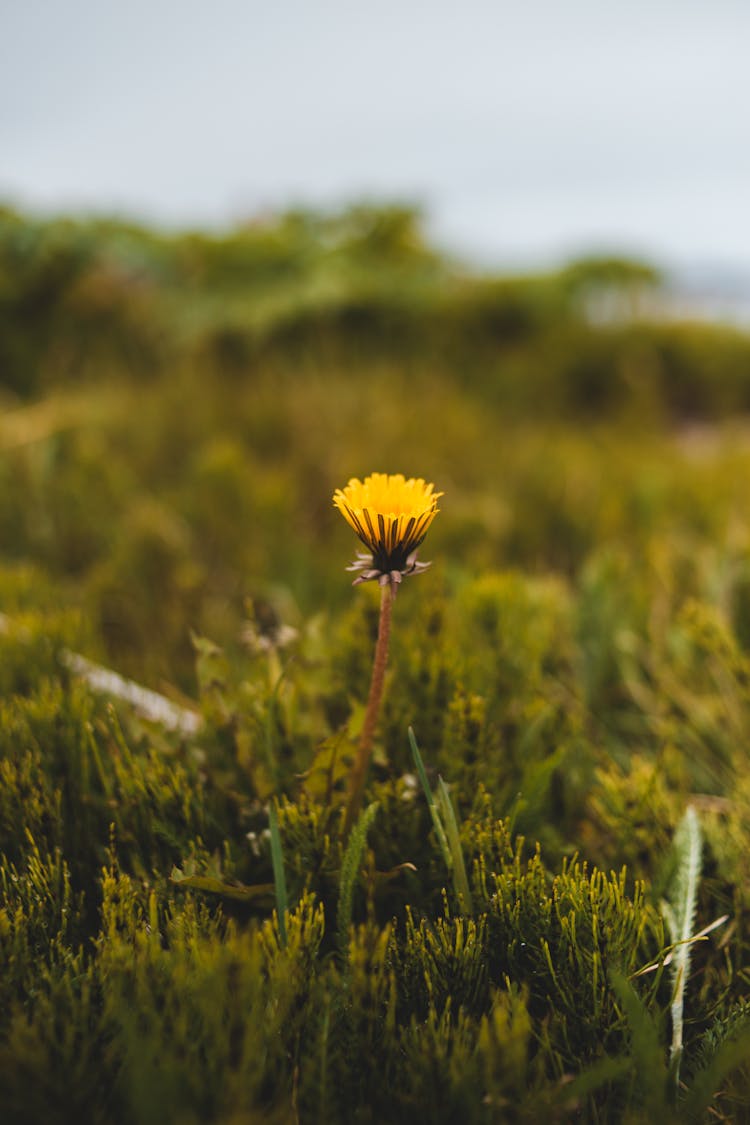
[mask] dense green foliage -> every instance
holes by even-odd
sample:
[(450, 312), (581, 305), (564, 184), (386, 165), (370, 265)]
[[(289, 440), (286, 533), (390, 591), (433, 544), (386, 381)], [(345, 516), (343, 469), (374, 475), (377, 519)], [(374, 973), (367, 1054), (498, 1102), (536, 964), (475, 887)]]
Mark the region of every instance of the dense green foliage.
[[(0, 1105), (4, 1122), (471, 1122), (747, 1120), (750, 1113), (750, 623), (750, 338), (715, 326), (653, 323), (638, 315), (659, 277), (629, 262), (580, 262), (555, 275), (517, 279), (474, 277), (425, 246), (411, 212), (360, 209), (332, 218), (298, 213), (223, 236), (162, 235), (112, 222), (42, 222), (0, 212), (0, 609), (8, 617), (0, 633)], [(330, 501), (334, 488), (374, 470), (425, 476), (446, 493), (422, 554), (435, 562), (426, 576), (406, 580), (395, 604), (390, 669), (364, 814), (347, 841), (342, 838), (344, 784), (366, 697), (377, 623), (377, 590), (351, 589), (344, 568), (357, 544)], [(95, 693), (72, 669), (69, 651), (83, 652), (201, 712), (196, 733), (180, 736)], [(440, 816), (456, 815), (456, 833), (441, 841), (406, 736), (413, 726)], [(688, 951), (672, 950), (675, 933), (697, 931), (728, 917)], [(684, 997), (679, 1051), (673, 1041), (676, 995)], [(469, 889), (456, 876), (459, 848)]]

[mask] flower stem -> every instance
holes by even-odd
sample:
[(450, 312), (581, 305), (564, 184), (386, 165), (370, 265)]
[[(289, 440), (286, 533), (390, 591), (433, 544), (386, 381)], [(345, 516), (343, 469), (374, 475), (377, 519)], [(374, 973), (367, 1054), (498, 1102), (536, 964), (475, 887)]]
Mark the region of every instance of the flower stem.
[(349, 787), (349, 795), (344, 826), (344, 836), (348, 835), (359, 814), (371, 755), (374, 736), (381, 703), (388, 652), (394, 591), (389, 580), (382, 586), (379, 623), (367, 708), (356, 757), (351, 771)]

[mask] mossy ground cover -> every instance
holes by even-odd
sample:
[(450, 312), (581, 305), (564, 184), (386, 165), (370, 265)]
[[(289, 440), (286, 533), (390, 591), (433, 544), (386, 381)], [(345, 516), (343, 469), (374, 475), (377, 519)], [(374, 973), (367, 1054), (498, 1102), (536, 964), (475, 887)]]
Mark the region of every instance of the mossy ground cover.
[[(590, 293), (630, 295), (653, 275), (623, 263), (584, 263), (558, 275), (523, 280), (474, 278), (429, 250), (409, 213), (361, 211), (330, 219), (299, 215), (223, 238), (160, 235), (114, 224), (37, 223), (6, 213), (0, 231), (2, 353), (0, 641), (0, 1082), (3, 1119), (14, 1122), (433, 1122), (746, 1120), (750, 1112), (750, 540), (749, 341), (713, 327), (591, 322)], [(362, 819), (347, 839), (342, 831), (348, 770), (363, 718), (378, 618), (377, 589), (351, 589), (344, 570), (357, 543), (330, 501), (334, 488), (376, 469), (425, 477), (446, 493), (421, 555), (435, 560), (428, 574), (405, 581), (395, 603), (389, 669)], [(195, 733), (175, 733), (91, 689), (70, 665), (69, 652), (82, 652), (200, 712)], [(446, 853), (417, 771), (407, 731), (413, 727), (430, 789), (455, 811), (454, 851)], [(674, 1049), (675, 997), (682, 991), (681, 1050)], [(674, 947), (723, 918), (703, 939)]]

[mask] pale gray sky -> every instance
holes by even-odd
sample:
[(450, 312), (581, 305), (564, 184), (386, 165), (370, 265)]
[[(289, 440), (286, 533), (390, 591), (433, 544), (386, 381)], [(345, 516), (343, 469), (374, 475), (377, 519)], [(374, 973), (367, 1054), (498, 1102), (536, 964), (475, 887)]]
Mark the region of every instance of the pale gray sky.
[(293, 204), (332, 205), (365, 197), (423, 202), (436, 235), (455, 249), (500, 265), (552, 261), (591, 249), (620, 248), (675, 264), (714, 263), (750, 270), (750, 0), (515, 0), (462, 0), (378, 0), (377, 4), (340, 0), (277, 0), (273, 3), (233, 0), (0, 0), (0, 198), (23, 207), (116, 211), (175, 224), (217, 224)]

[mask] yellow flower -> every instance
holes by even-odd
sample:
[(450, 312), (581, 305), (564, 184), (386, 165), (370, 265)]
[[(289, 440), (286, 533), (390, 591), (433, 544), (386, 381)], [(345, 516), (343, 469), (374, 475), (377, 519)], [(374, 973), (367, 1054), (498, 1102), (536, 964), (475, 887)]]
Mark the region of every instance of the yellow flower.
[(389, 582), (394, 590), (404, 575), (422, 572), (430, 564), (416, 561), (416, 552), (438, 511), (437, 500), (443, 493), (434, 493), (434, 485), (419, 478), (405, 479), (402, 474), (373, 473), (362, 481), (352, 478), (344, 489), (336, 489), (332, 501), (371, 553), (358, 553), (358, 559), (347, 569), (361, 572), (353, 584), (377, 578), (382, 586)]

